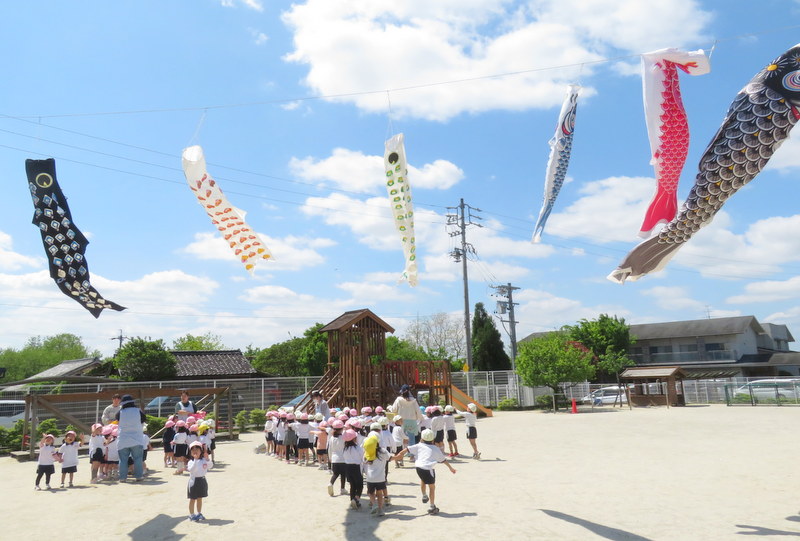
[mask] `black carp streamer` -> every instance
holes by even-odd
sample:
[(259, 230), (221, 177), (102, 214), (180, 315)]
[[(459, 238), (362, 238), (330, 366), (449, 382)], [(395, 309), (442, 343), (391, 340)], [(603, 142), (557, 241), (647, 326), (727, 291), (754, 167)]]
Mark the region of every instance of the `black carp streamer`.
[(65, 198), (56, 180), (55, 162), (52, 158), (44, 160), (26, 160), (26, 173), (35, 210), (33, 222), (39, 229), (49, 264), (50, 275), (64, 294), (78, 302), (96, 318), (105, 308), (120, 311), (125, 308), (102, 297), (90, 283), (90, 276), (85, 256), (88, 240), (74, 224)]
[(763, 69), (737, 94), (721, 126), (702, 156), (696, 181), (678, 215), (656, 236), (639, 244), (607, 278), (623, 284), (625, 280), (636, 280), (649, 273), (662, 270), (681, 246), (689, 240), (696, 231), (710, 223), (728, 198), (758, 175), (800, 118), (800, 43), (777, 58)]

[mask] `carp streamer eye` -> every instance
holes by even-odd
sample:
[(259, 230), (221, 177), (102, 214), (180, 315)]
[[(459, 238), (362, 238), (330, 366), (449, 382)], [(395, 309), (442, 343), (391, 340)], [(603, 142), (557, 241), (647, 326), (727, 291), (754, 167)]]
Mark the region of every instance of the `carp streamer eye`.
[(397, 152), (393, 152), (388, 156), (387, 160), (390, 164), (394, 164), (398, 162), (399, 158), (399, 156)]

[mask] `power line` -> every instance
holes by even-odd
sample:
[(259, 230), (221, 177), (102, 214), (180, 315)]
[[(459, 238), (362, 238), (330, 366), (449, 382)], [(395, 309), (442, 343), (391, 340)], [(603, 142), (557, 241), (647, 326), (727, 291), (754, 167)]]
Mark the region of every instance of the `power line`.
[[(496, 79), (546, 71), (552, 71), (620, 61), (640, 57), (645, 52), (557, 65), (531, 68), (520, 70), (423, 83), (393, 88), (345, 92), (341, 93), (308, 95), (299, 97), (224, 104), (217, 104), (182, 107), (169, 107), (73, 113), (16, 115), (20, 118), (36, 119), (51, 118), (63, 118), (161, 113), (202, 111), (272, 105), (308, 101), (337, 99), (342, 98), (409, 91), (426, 88), (472, 82), (481, 80)], [(800, 28), (800, 24), (781, 27), (761, 31), (717, 38), (712, 41), (712, 49), (716, 47), (717, 43), (774, 33)]]

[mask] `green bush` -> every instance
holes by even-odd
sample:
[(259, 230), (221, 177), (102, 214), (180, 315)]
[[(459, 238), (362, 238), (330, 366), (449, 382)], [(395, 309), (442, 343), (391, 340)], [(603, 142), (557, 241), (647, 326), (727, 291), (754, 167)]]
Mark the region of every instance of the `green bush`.
[(553, 409), (553, 399), (551, 395), (540, 395), (535, 399), (536, 406), (545, 409)]
[(513, 410), (519, 408), (519, 401), (515, 398), (508, 398), (501, 400), (498, 404), (497, 409), (503, 411)]
[(158, 417), (150, 415), (146, 415), (147, 434), (152, 437), (159, 431), (163, 428), (166, 422), (167, 418)]
[(15, 423), (12, 429), (9, 430), (7, 436), (7, 444), (9, 449), (14, 450), (21, 450), (22, 438), (23, 426), (24, 422), (21, 418), (15, 422)]
[(249, 414), (249, 421), (250, 425), (255, 425), (256, 427), (263, 426), (266, 421), (266, 411), (261, 409), (252, 409)]
[(249, 417), (248, 411), (244, 410), (239, 412), (235, 415), (234, 421), (236, 426), (238, 427), (241, 432), (246, 432), (248, 427)]
[(37, 440), (41, 438), (44, 434), (48, 433), (54, 436), (54, 437), (58, 437), (61, 433), (57, 425), (57, 420), (53, 418), (43, 420), (38, 424), (37, 429)]
[(271, 404), (267, 409), (267, 411), (274, 411), (278, 410), (278, 406), (274, 404)]
[(6, 428), (0, 427), (0, 449), (9, 449), (9, 432)]

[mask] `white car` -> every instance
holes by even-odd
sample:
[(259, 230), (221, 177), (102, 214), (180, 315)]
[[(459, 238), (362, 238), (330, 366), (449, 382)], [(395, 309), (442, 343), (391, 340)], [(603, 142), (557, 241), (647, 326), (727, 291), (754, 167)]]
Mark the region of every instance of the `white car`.
[(743, 394), (748, 396), (752, 396), (763, 399), (773, 399), (777, 398), (784, 399), (800, 399), (800, 379), (793, 379), (765, 379), (752, 381), (736, 389), (735, 395)]
[(8, 429), (13, 428), (16, 421), (24, 418), (25, 404), (25, 400), (0, 400), (0, 427)]
[(615, 404), (627, 404), (627, 396), (624, 387), (610, 386), (596, 390), (582, 398), (582, 402), (586, 404), (602, 405)]

